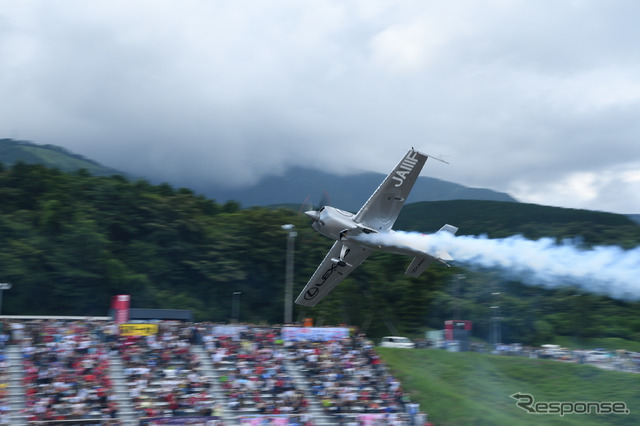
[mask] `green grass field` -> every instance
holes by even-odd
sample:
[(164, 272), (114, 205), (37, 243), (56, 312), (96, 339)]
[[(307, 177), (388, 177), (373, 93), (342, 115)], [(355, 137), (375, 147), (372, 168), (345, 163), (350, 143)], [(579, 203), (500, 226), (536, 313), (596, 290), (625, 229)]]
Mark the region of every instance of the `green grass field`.
[[(379, 348), (378, 352), (412, 397), (429, 416), (429, 420), (438, 426), (447, 425), (598, 425), (606, 424), (625, 425), (640, 424), (640, 374), (606, 371), (593, 366), (573, 364), (550, 360), (488, 355), (476, 353), (453, 353), (440, 350), (420, 349), (415, 350)], [(587, 402), (621, 401), (626, 404), (629, 414), (567, 414), (563, 416), (547, 414), (531, 414), (516, 405), (517, 400), (509, 396), (517, 393), (531, 394), (537, 402), (552, 402), (556, 401)]]

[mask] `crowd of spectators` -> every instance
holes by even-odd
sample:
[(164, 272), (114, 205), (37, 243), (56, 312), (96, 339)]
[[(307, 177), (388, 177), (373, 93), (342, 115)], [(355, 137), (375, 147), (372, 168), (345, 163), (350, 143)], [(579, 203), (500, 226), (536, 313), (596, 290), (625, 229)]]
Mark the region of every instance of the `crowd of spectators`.
[[(92, 419), (104, 424), (117, 418), (117, 406), (109, 373), (110, 355), (122, 359), (124, 377), (134, 410), (140, 418), (188, 416), (222, 416), (221, 403), (225, 404), (227, 414), (248, 425), (268, 419), (273, 424), (313, 425), (309, 398), (314, 398), (337, 423), (368, 424), (423, 425), (425, 419), (398, 381), (386, 369), (369, 341), (363, 336), (354, 335), (322, 341), (284, 342), (280, 328), (157, 322), (157, 331), (139, 335), (120, 334), (112, 321), (68, 321), (46, 320), (4, 322), (4, 330), (11, 330), (11, 343), (20, 345), (24, 375), (25, 407), (24, 418), (33, 423)], [(7, 400), (7, 362), (4, 353), (0, 352), (0, 424), (9, 411)], [(193, 343), (202, 345), (214, 368), (216, 378), (205, 375), (203, 363), (193, 348)], [(295, 364), (304, 373), (310, 385), (310, 393), (306, 394), (296, 383), (289, 367)], [(213, 389), (221, 389), (224, 397), (216, 400)], [(0, 337), (0, 350), (5, 340)]]
[(174, 416), (211, 416), (215, 407), (210, 392), (211, 378), (204, 375), (199, 357), (191, 351), (192, 331), (191, 327), (182, 327), (176, 322), (161, 323), (157, 334), (150, 334), (146, 336), (120, 336), (114, 345), (123, 361), (124, 373), (135, 409), (140, 417)]
[(287, 415), (290, 420), (310, 425), (310, 418), (308, 412), (308, 401), (304, 394), (296, 385), (285, 365), (286, 355), (277, 329), (243, 327), (241, 332), (233, 335), (215, 336), (213, 332), (206, 332), (203, 337), (204, 344), (210, 355), (226, 397), (229, 410), (242, 414), (273, 415)]
[(101, 324), (81, 321), (66, 322), (54, 320), (42, 320), (13, 324), (13, 338), (21, 342), (23, 358), (26, 416), (29, 421), (47, 421), (81, 419), (116, 419), (117, 411), (108, 370), (109, 365), (108, 348), (102, 338)]
[(355, 418), (359, 420), (365, 418), (380, 419), (387, 424), (410, 425), (422, 425), (425, 421), (426, 414), (419, 412), (419, 406), (411, 401), (409, 394), (404, 391), (400, 383), (386, 368), (374, 350), (372, 343), (363, 336), (359, 335), (346, 339), (324, 342), (296, 342), (289, 347), (294, 361), (302, 366), (311, 384), (312, 391), (316, 397), (320, 399), (325, 410), (340, 420)]
[(9, 365), (3, 344), (0, 347), (0, 424), (9, 424), (9, 413), (10, 411), (8, 395), (9, 387), (9, 371), (8, 369)]

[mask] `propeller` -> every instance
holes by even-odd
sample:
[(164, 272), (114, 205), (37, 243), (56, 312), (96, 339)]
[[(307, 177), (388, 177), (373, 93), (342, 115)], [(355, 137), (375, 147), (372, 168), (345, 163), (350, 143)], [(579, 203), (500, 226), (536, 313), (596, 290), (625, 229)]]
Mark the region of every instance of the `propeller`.
[(326, 190), (324, 190), (321, 198), (319, 204), (315, 205), (309, 202), (311, 198), (311, 194), (307, 195), (307, 196), (301, 205), (299, 211), (299, 215), (303, 213), (309, 217), (315, 222), (319, 220), (319, 210), (323, 207), (330, 204), (330, 198)]

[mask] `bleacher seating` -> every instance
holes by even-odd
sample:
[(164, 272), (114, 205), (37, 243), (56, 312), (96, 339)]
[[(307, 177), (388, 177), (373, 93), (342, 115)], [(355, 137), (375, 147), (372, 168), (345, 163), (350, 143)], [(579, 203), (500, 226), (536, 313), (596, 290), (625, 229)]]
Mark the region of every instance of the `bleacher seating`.
[(164, 323), (157, 336), (122, 336), (117, 340), (116, 347), (123, 361), (125, 375), (128, 379), (130, 393), (134, 406), (140, 417), (203, 415), (210, 417), (214, 402), (209, 392), (210, 380), (201, 373), (199, 358), (190, 351), (189, 336), (182, 334), (181, 329), (176, 323)]
[[(383, 365), (370, 342), (362, 335), (323, 341), (284, 342), (279, 327), (217, 326), (210, 324), (187, 324), (169, 321), (158, 322), (158, 332), (140, 336), (118, 335), (116, 326), (110, 321), (37, 320), (14, 322), (12, 344), (21, 347), (25, 409), (21, 416), (33, 425), (55, 422), (117, 424), (121, 398), (126, 398), (126, 410), (143, 424), (155, 417), (216, 416), (241, 424), (258, 424), (267, 420), (273, 424), (312, 426), (311, 404), (317, 417), (325, 419), (323, 424), (339, 423), (408, 425), (420, 423), (422, 416), (400, 384)], [(6, 363), (0, 351), (0, 424), (10, 424), (8, 412), (13, 410), (6, 401), (7, 392)], [(110, 357), (117, 368), (118, 403), (110, 377)], [(20, 353), (11, 351), (14, 361)]]
[(103, 342), (98, 340), (93, 324), (81, 322), (37, 321), (26, 323), (22, 338), (23, 355), (26, 416), (29, 421), (45, 421), (79, 419), (105, 419), (116, 418), (116, 407), (110, 399), (111, 385), (107, 369), (109, 364), (107, 350)]
[(9, 404), (9, 373), (8, 369), (9, 365), (7, 359), (3, 343), (0, 348), (0, 424), (9, 424), (9, 413), (10, 409)]
[(248, 328), (236, 339), (230, 336), (220, 336), (209, 340), (208, 349), (225, 391), (228, 402), (228, 408), (240, 414), (278, 415), (285, 414), (303, 414), (306, 410), (308, 402), (303, 393), (298, 389), (284, 366), (285, 352), (274, 342), (278, 336), (277, 330), (269, 328)]
[(361, 420), (367, 417), (384, 419), (391, 424), (410, 424), (412, 414), (414, 418), (420, 413), (414, 413), (409, 395), (404, 392), (399, 381), (393, 377), (381, 362), (372, 345), (364, 336), (355, 336), (351, 338), (327, 342), (296, 342), (289, 347), (292, 359), (302, 366), (311, 384), (312, 393), (320, 399), (325, 410), (340, 421), (346, 418)]

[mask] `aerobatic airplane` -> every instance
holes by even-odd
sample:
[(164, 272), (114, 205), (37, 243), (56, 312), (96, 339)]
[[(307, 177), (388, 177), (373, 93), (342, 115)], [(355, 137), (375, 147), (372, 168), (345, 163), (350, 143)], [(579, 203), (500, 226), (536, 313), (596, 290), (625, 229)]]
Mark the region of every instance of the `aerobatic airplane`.
[[(330, 206), (325, 206), (320, 209), (305, 212), (313, 221), (312, 227), (321, 234), (336, 240), (332, 247), (296, 300), (297, 304), (313, 307), (328, 294), (373, 252), (379, 250), (413, 256), (413, 260), (405, 273), (407, 276), (418, 277), (432, 263), (436, 260), (448, 266), (447, 262), (453, 259), (445, 250), (437, 250), (433, 253), (429, 253), (412, 239), (404, 238), (404, 234), (397, 233), (391, 229), (426, 161), (429, 156), (411, 149), (375, 191), (356, 215)], [(459, 229), (451, 225), (445, 225), (437, 233), (446, 232), (454, 235)]]

